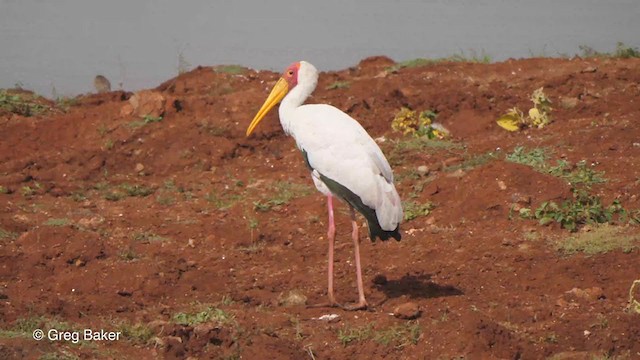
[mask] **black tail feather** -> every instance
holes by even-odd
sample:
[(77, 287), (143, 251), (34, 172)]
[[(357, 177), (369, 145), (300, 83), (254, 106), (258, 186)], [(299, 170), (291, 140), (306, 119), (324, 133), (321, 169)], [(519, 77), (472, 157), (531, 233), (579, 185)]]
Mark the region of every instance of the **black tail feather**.
[(372, 241), (374, 241), (378, 238), (384, 241), (393, 238), (400, 242), (401, 238), (399, 224), (394, 230), (390, 231), (382, 229), (378, 221), (375, 210), (365, 205), (362, 201), (360, 197), (341, 184), (321, 174), (320, 173), (320, 178), (331, 191), (334, 194), (344, 200), (364, 216), (367, 221), (369, 229), (369, 234)]

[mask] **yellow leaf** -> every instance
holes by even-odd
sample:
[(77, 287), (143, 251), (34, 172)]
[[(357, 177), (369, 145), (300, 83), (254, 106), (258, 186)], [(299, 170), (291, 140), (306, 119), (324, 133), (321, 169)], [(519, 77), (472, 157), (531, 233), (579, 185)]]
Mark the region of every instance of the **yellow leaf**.
[(500, 117), (496, 121), (498, 125), (506, 130), (511, 131), (518, 131), (520, 128), (520, 119), (512, 114), (505, 114)]

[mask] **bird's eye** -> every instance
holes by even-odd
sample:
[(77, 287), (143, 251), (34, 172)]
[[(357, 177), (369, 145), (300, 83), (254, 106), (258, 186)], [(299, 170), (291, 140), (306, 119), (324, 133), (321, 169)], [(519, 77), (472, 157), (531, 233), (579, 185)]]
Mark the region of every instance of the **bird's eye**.
[(287, 72), (288, 76), (293, 76), (294, 73), (293, 70), (290, 70)]

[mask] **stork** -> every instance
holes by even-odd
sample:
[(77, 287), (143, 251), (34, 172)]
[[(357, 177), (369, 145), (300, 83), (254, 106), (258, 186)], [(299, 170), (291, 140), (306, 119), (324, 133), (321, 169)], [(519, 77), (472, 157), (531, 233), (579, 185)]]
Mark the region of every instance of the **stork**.
[[(328, 306), (336, 306), (351, 310), (366, 309), (368, 305), (365, 297), (360, 256), (358, 226), (356, 220), (355, 210), (362, 214), (367, 221), (371, 242), (378, 238), (384, 241), (390, 238), (401, 240), (399, 225), (403, 217), (401, 201), (394, 185), (392, 169), (379, 147), (366, 131), (355, 119), (333, 106), (325, 104), (303, 104), (316, 87), (319, 73), (313, 65), (303, 60), (289, 66), (284, 72), (273, 88), (268, 97), (248, 127), (246, 133), (247, 138), (269, 111), (280, 102), (279, 117), (284, 132), (294, 138), (308, 168), (316, 188), (327, 197), (328, 217)], [(354, 248), (358, 294), (358, 303), (346, 306), (342, 306), (336, 302), (333, 285), (334, 273), (334, 258), (335, 228), (333, 204), (334, 196), (349, 204), (352, 226), (352, 237)]]

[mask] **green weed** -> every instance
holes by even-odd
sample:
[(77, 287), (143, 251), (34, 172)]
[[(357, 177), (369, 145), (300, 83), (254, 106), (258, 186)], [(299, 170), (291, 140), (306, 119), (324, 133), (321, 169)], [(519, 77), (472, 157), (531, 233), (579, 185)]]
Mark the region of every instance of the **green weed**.
[(2, 110), (27, 117), (43, 113), (50, 108), (34, 101), (39, 97), (29, 94), (19, 94), (11, 93), (4, 89), (0, 89), (0, 110)]
[(338, 331), (338, 340), (345, 346), (353, 342), (360, 342), (368, 340), (372, 340), (384, 346), (392, 345), (397, 348), (402, 348), (412, 344), (417, 344), (421, 334), (421, 328), (417, 322), (409, 322), (404, 324), (392, 326), (388, 328), (378, 330), (374, 330), (372, 324), (358, 327), (354, 327), (346, 326)]
[(327, 90), (331, 90), (347, 88), (350, 86), (350, 82), (346, 81), (336, 81), (332, 83), (325, 88)]
[(1, 228), (0, 229), (0, 240), (12, 240), (17, 238), (18, 236), (18, 234), (14, 232), (8, 231)]
[(358, 327), (354, 327), (346, 326), (338, 331), (338, 340), (345, 346), (353, 342), (358, 342), (366, 340), (372, 338), (373, 334), (372, 325), (368, 323), (368, 325)]
[(569, 162), (565, 160), (558, 160), (555, 166), (550, 165), (548, 162), (550, 158), (550, 150), (543, 148), (535, 148), (528, 151), (523, 146), (519, 146), (514, 148), (513, 152), (506, 155), (506, 160), (512, 162), (530, 166), (536, 171), (564, 179), (573, 186), (579, 185), (588, 187), (595, 184), (606, 182), (606, 178), (604, 176), (604, 172), (597, 171), (587, 165), (586, 160), (582, 160), (573, 165)]
[(584, 189), (573, 189), (573, 195), (572, 199), (566, 200), (559, 204), (553, 201), (544, 202), (533, 212), (527, 208), (523, 208), (519, 210), (521, 218), (536, 219), (543, 225), (553, 222), (559, 223), (561, 227), (575, 232), (580, 225), (589, 224), (593, 224), (610, 223), (616, 214), (623, 218), (628, 217), (628, 212), (622, 207), (618, 200), (614, 200), (612, 204), (608, 206), (603, 205), (599, 197), (590, 194)]
[(403, 348), (409, 345), (413, 344), (413, 345), (417, 344), (421, 334), (421, 328), (417, 322), (408, 322), (401, 325), (393, 326), (389, 328), (376, 331), (374, 337), (374, 341), (386, 346), (391, 344), (398, 348)]
[(123, 338), (133, 343), (142, 345), (146, 345), (151, 339), (154, 335), (153, 331), (149, 327), (144, 324), (139, 323), (133, 324), (129, 323), (123, 320), (122, 322), (115, 324), (116, 330), (117, 331), (121, 332)]
[(56, 106), (66, 112), (72, 107), (78, 105), (79, 102), (77, 98), (62, 97), (58, 97), (56, 100)]
[[(145, 197), (154, 193), (155, 191), (154, 189), (143, 185), (123, 183), (117, 187), (117, 188), (107, 192), (104, 196), (105, 199), (111, 201), (118, 201), (124, 198), (129, 197)], [(104, 189), (109, 186), (108, 185), (104, 187), (101, 186), (100, 189)]]
[(209, 306), (199, 312), (193, 313), (178, 313), (174, 315), (173, 320), (176, 324), (188, 326), (193, 326), (202, 323), (211, 322), (215, 322), (219, 324), (228, 324), (234, 322), (234, 316), (228, 313), (221, 309)]
[(225, 210), (231, 207), (240, 200), (243, 199), (241, 195), (229, 193), (224, 193), (220, 194), (213, 190), (207, 194), (205, 198), (208, 202), (212, 203), (217, 209), (221, 210)]
[(487, 64), (492, 61), (491, 57), (483, 51), (479, 54), (473, 50), (470, 56), (466, 56), (463, 52), (447, 57), (431, 59), (423, 58), (419, 58), (400, 62), (386, 69), (389, 72), (395, 72), (401, 69), (428, 66), (448, 62), (459, 62), (480, 63)]
[(127, 125), (131, 128), (138, 128), (144, 126), (148, 124), (160, 122), (163, 120), (163, 116), (153, 116), (149, 114), (143, 116), (141, 120), (133, 121)]
[(128, 261), (133, 261), (139, 258), (139, 255), (130, 247), (128, 247), (120, 252), (119, 256), (121, 260)]
[(492, 152), (488, 152), (481, 154), (475, 154), (471, 156), (467, 155), (461, 163), (456, 164), (445, 167), (443, 170), (447, 172), (451, 172), (459, 170), (467, 171), (474, 168), (484, 165), (498, 157)]
[(581, 252), (590, 255), (605, 253), (619, 249), (627, 253), (637, 248), (640, 244), (640, 235), (634, 234), (626, 234), (623, 227), (605, 224), (592, 227), (589, 231), (581, 232), (566, 239), (562, 239), (556, 243), (556, 249), (561, 252), (569, 255)]
[(622, 42), (618, 42), (616, 45), (616, 50), (611, 53), (601, 52), (597, 51), (591, 47), (586, 45), (579, 45), (580, 52), (580, 56), (584, 58), (590, 58), (594, 57), (599, 58), (636, 58), (640, 57), (640, 50), (637, 48), (628, 46)]
[(271, 197), (254, 202), (254, 210), (265, 212), (271, 210), (274, 206), (278, 206), (286, 204), (294, 198), (305, 196), (311, 194), (311, 189), (308, 185), (293, 183), (286, 181), (276, 181), (271, 187)]
[(70, 220), (66, 218), (51, 218), (44, 222), (43, 225), (48, 226), (60, 227), (65, 226), (71, 224)]
[(248, 71), (249, 69), (243, 66), (239, 65), (220, 65), (213, 68), (214, 72), (227, 74), (234, 75), (239, 75), (244, 73)]
[(419, 203), (415, 201), (407, 201), (403, 202), (404, 218), (405, 221), (409, 221), (419, 217), (426, 216), (436, 207), (431, 202), (423, 203)]
[(21, 187), (20, 192), (24, 197), (30, 197), (36, 194), (38, 190), (42, 189), (42, 187), (38, 182), (34, 182), (33, 187), (28, 185)]
[(168, 238), (158, 235), (152, 232), (144, 231), (143, 232), (139, 232), (132, 235), (132, 239), (135, 241), (145, 243), (164, 241), (168, 240)]

